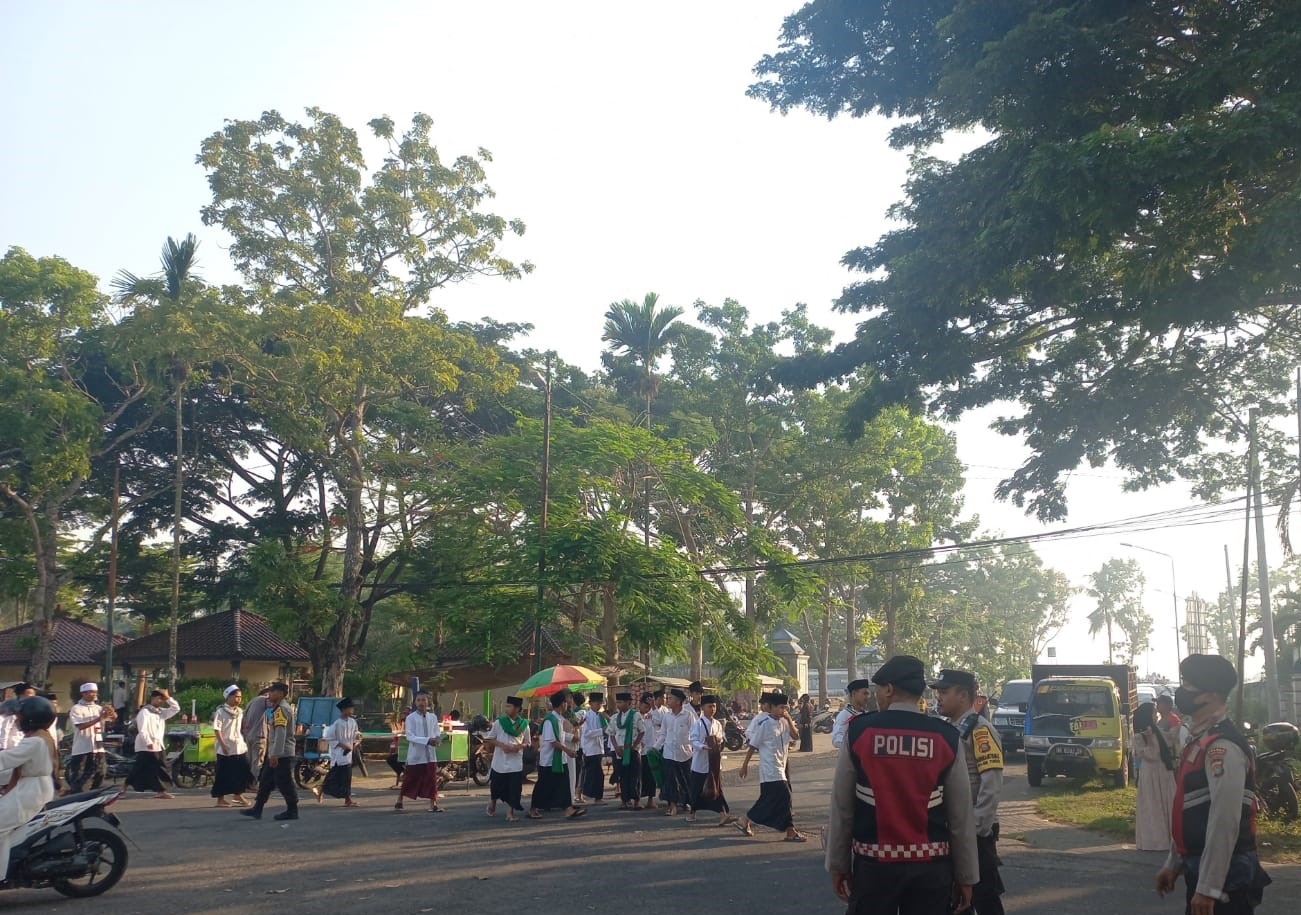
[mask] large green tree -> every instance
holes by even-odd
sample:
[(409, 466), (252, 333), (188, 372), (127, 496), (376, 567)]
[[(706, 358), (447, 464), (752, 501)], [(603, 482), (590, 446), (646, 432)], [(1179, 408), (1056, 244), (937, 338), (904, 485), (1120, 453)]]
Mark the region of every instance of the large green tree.
[(1132, 559), (1109, 559), (1096, 572), (1089, 574), (1089, 586), (1085, 592), (1097, 602), (1095, 608), (1088, 616), (1090, 636), (1105, 630), (1108, 646), (1108, 663), (1114, 663), (1116, 652), (1121, 652), (1124, 662), (1132, 664), (1136, 656), (1148, 648), (1153, 625), (1152, 619), (1143, 608), (1145, 578), (1137, 561)]
[(382, 162), (368, 177), (359, 135), (334, 115), (312, 107), (300, 123), (270, 111), (253, 121), (233, 121), (204, 141), (198, 159), (208, 174), (212, 197), (201, 217), (231, 235), (231, 258), (246, 280), (244, 295), (251, 319), (243, 352), (232, 356), (233, 372), (279, 440), (306, 459), (318, 483), (316, 498), (330, 518), (318, 535), (322, 560), (311, 567), (312, 581), (330, 605), (324, 613), (304, 614), (300, 632), (327, 693), (340, 691), (347, 660), (364, 645), (374, 604), (393, 593), (415, 536), (410, 522), (420, 517), (402, 482), (410, 466), (429, 459), (448, 438), (466, 430), (463, 420), (478, 398), (508, 389), (514, 375), (496, 352), (428, 306), (434, 290), (474, 277), (516, 277), (531, 267), (508, 260), (497, 249), (506, 236), (522, 234), (524, 225), (487, 212), (486, 151), (445, 161), (430, 139), (432, 119), (418, 113), (404, 133), (387, 117), (369, 122), (372, 136), (387, 149)]
[[(1046, 520), (1065, 515), (1064, 477), (1075, 466), (1113, 461), (1141, 487), (1188, 474), (1210, 493), (1242, 482), (1244, 468), (1221, 447), (1243, 437), (1246, 406), (1281, 400), (1301, 346), (1296, 315), (1301, 300), (1300, 133), (1295, 48), (1301, 39), (1301, 5), (1263, 0), (1109, 3), (1038, 0), (990, 5), (982, 0), (918, 0), (909, 3), (814, 0), (786, 19), (777, 53), (760, 60), (751, 93), (783, 111), (801, 106), (829, 117), (880, 114), (896, 119), (890, 142), (914, 155), (905, 199), (890, 212), (899, 227), (845, 256), (844, 264), (861, 275), (838, 300), (841, 308), (864, 315), (855, 340), (789, 366), (786, 379), (811, 383), (867, 366), (874, 377), (849, 414), (855, 426), (896, 402), (929, 407), (953, 416), (982, 405), (1012, 401), (1017, 410), (994, 424), (1003, 433), (1024, 435), (1034, 453), (998, 490)], [(952, 161), (933, 151), (938, 141), (963, 130), (976, 133), (977, 146)], [(1276, 479), (1292, 477), (1293, 454), (1272, 439), (1267, 463)]]

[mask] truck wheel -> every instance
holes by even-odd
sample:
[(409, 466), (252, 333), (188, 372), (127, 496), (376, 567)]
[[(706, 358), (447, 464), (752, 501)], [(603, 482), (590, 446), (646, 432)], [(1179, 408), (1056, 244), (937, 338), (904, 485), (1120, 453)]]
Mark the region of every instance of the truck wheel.
[(1043, 759), (1036, 757), (1031, 757), (1027, 756), (1027, 776), (1030, 787), (1040, 787), (1043, 780)]

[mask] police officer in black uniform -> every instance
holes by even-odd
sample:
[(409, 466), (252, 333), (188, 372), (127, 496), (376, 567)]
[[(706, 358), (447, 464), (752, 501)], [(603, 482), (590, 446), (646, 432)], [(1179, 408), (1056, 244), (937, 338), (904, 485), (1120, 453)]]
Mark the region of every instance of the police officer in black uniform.
[(857, 716), (849, 723), (843, 751), (839, 754), (830, 802), (826, 863), (836, 894), (848, 903), (847, 915), (940, 915), (968, 910), (979, 873), (971, 789), (959, 731), (946, 721), (922, 714), (918, 706), (926, 684), (923, 662), (913, 656), (895, 656), (872, 677), (879, 712)]
[(1227, 698), (1238, 682), (1232, 663), (1220, 656), (1193, 654), (1180, 663), (1180, 685), (1173, 700), (1191, 735), (1180, 756), (1172, 818), (1172, 848), (1166, 863), (1157, 875), (1156, 888), (1161, 897), (1172, 891), (1181, 872), (1186, 884), (1186, 915), (1249, 915), (1263, 899), (1263, 889), (1270, 882), (1257, 857), (1254, 752), (1227, 714)]

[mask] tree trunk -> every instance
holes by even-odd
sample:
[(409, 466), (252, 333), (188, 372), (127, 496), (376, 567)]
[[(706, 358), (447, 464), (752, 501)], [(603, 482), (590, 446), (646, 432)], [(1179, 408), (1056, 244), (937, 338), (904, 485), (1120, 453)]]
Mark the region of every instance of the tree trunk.
[(42, 690), (46, 688), (52, 649), (53, 621), (57, 608), (59, 580), (57, 533), (62, 506), (55, 503), (45, 503), (43, 514), (47, 522), (47, 529), (41, 533), (34, 514), (28, 517), (35, 533), (44, 534), (35, 539), (38, 574), (38, 599), (33, 615), (33, 627), (36, 643), (28, 672), (28, 681)]
[(617, 608), (614, 585), (610, 584), (603, 587), (601, 592), (602, 606), (602, 618), (600, 628), (600, 635), (605, 655), (605, 664), (615, 664), (619, 658), (619, 651), (617, 617)]
[(857, 657), (858, 643), (856, 603), (857, 599), (856, 579), (851, 579), (850, 597), (847, 603), (846, 616), (846, 660), (847, 676), (849, 683), (858, 678), (857, 667)]
[(1110, 614), (1105, 615), (1108, 643), (1108, 664), (1114, 664), (1113, 653), (1113, 645), (1112, 622)]
[(321, 696), (342, 696), (345, 671), (350, 652), (349, 648), (352, 638), (352, 619), (340, 620), (325, 639), (320, 641), (318, 651), (313, 653), (321, 684)]
[(896, 578), (895, 573), (891, 572), (891, 580), (890, 593), (886, 606), (886, 619), (883, 638), (885, 659), (893, 658), (896, 653), (896, 620), (897, 616), (896, 599), (897, 595), (896, 588)]
[(701, 680), (703, 672), (703, 633), (699, 633), (690, 641), (690, 679), (694, 681)]
[(830, 584), (827, 584), (825, 590), (826, 606), (824, 610), (820, 640), (820, 653), (823, 660), (819, 681), (819, 703), (825, 705), (828, 697), (827, 683), (830, 656), (832, 625), (831, 613), (832, 603), (832, 590)]

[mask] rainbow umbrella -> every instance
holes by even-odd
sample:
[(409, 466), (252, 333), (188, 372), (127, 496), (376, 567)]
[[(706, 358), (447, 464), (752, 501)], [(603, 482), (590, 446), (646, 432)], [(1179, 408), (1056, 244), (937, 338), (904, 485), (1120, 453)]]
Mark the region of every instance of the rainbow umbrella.
[(523, 683), (518, 690), (518, 695), (523, 698), (531, 698), (549, 696), (563, 689), (596, 689), (604, 685), (604, 678), (597, 672), (582, 666), (561, 664), (539, 671)]

